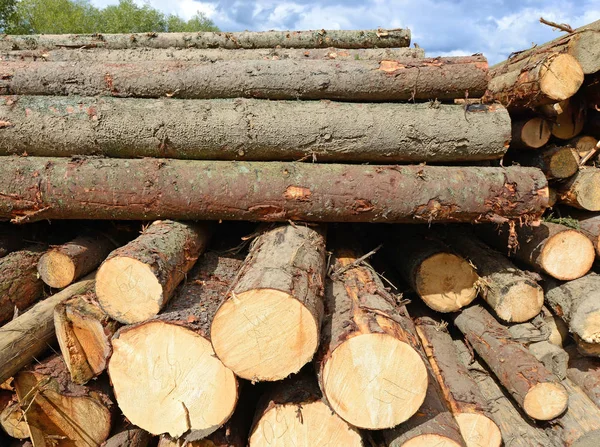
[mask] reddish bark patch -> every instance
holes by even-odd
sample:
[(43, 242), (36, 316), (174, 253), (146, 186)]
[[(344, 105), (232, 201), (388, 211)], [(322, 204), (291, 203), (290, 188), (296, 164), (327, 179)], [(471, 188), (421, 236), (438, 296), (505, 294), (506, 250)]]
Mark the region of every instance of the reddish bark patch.
[(310, 189), (302, 187), (296, 186), (289, 186), (286, 190), (283, 197), (289, 200), (306, 201), (310, 200), (311, 193)]

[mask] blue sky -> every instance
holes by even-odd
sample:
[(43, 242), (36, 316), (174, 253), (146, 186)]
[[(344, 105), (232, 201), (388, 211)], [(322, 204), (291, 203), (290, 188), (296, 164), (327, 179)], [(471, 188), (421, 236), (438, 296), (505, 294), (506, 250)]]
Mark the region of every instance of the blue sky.
[[(409, 27), (412, 31), (413, 41), (426, 50), (427, 56), (450, 55), (465, 55), (482, 52), (492, 64), (504, 60), (511, 52), (528, 48), (534, 43), (542, 43), (560, 34), (539, 22), (540, 16), (553, 21), (577, 27), (600, 19), (600, 0), (431, 0), (321, 0), (256, 0), (250, 1), (228, 0), (147, 0), (153, 7), (188, 18), (198, 11), (202, 11), (224, 31), (284, 29), (360, 29)], [(91, 0), (95, 5), (100, 6), (118, 2), (118, 0)], [(135, 0), (141, 4), (145, 0)]]

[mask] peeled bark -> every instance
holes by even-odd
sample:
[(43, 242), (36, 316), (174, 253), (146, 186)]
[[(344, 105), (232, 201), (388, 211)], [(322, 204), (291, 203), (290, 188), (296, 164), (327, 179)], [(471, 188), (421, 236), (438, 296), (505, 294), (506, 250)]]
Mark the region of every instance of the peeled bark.
[(168, 97), (204, 99), (245, 97), (271, 99), (326, 99), (360, 101), (439, 100), (482, 96), (488, 84), (488, 65), (486, 59), (480, 56), (406, 60), (359, 61), (309, 60), (300, 62), (293, 60), (263, 61), (220, 61), (212, 63), (169, 61), (156, 62), (112, 63), (95, 62), (78, 64), (67, 62), (3, 62), (0, 74), (0, 93), (12, 95), (71, 95), (157, 98)]
[(480, 279), (478, 281), (479, 293), (499, 318), (507, 322), (519, 323), (530, 320), (540, 313), (544, 302), (543, 290), (537, 283), (500, 253), (490, 248), (482, 242), (473, 234), (458, 230), (458, 231), (449, 230), (445, 237), (450, 246), (459, 253), (475, 267)]
[(583, 356), (578, 352), (575, 346), (572, 345), (565, 348), (569, 356), (567, 375), (570, 380), (584, 391), (589, 398), (595, 403), (597, 407), (600, 407), (600, 360)]
[(188, 276), (188, 280), (177, 291), (165, 310), (160, 315), (142, 323), (125, 327), (119, 330), (113, 339), (113, 353), (110, 359), (108, 370), (119, 407), (129, 421), (155, 435), (167, 433), (176, 438), (183, 436), (184, 441), (192, 441), (204, 438), (214, 432), (231, 417), (238, 399), (238, 383), (233, 373), (217, 358), (211, 345), (210, 326), (220, 302), (232, 283), (243, 261), (235, 257), (219, 256), (215, 253), (210, 252), (204, 255)]
[(463, 310), (454, 319), (455, 324), (465, 336), (465, 337), (494, 373), (497, 378), (528, 416), (537, 420), (552, 420), (564, 412), (567, 406), (568, 396), (565, 389), (551, 373), (520, 343), (514, 341), (507, 328), (499, 323), (482, 307), (477, 304)]
[(351, 235), (344, 232), (342, 238), (337, 229), (334, 256), (330, 261), (332, 279), (327, 282), (325, 300), (328, 315), (323, 332), (317, 364), (319, 384), (325, 398), (334, 411), (346, 421), (356, 427), (373, 430), (391, 428), (407, 420), (416, 413), (423, 402), (427, 389), (427, 373), (426, 366), (419, 352), (421, 348), (418, 338), (414, 337), (411, 320), (397, 305), (395, 298), (387, 291), (374, 270), (368, 266), (356, 262), (361, 254), (352, 247)]
[(481, 394), (476, 382), (469, 376), (467, 368), (462, 364), (459, 356), (455, 349), (452, 338), (440, 321), (424, 315), (415, 321), (417, 331), (445, 400), (459, 426), (467, 447), (499, 447), (502, 443), (501, 433), (497, 425), (490, 417), (490, 408), (488, 402)]
[(0, 41), (2, 50), (39, 49), (48, 50), (58, 48), (104, 48), (111, 49), (134, 48), (191, 48), (202, 49), (206, 48), (243, 49), (280, 47), (285, 48), (326, 48), (332, 46), (340, 48), (392, 48), (409, 46), (411, 34), (409, 29), (378, 29), (376, 30), (329, 30), (242, 32), (152, 33), (124, 34), (75, 34), (53, 35), (3, 35)]
[(215, 316), (211, 328), (212, 343), (216, 353), (223, 363), (240, 377), (254, 381), (271, 381), (280, 380), (298, 371), (312, 359), (318, 347), (322, 320), (325, 265), (325, 228), (286, 224), (266, 231), (255, 239), (239, 275)]
[(165, 220), (153, 222), (139, 237), (124, 246), (113, 251), (98, 269), (96, 291), (99, 304), (110, 317), (124, 324), (130, 324), (144, 321), (158, 314), (170, 299), (175, 289), (205, 249), (210, 235), (210, 228), (208, 224), (185, 223)]
[(576, 174), (579, 169), (579, 155), (572, 147), (566, 146), (554, 146), (554, 145), (535, 151), (521, 152), (511, 154), (511, 160), (517, 162), (522, 166), (529, 166), (536, 167), (542, 170), (548, 179), (566, 179)]
[(317, 161), (420, 162), (472, 161), (501, 158), (505, 152), (510, 135), (510, 117), (501, 105), (471, 105), (467, 107), (447, 104), (357, 103), (321, 101), (270, 101), (240, 98), (232, 100), (197, 100), (21, 96), (0, 98), (0, 120), (11, 124), (0, 128), (0, 154), (48, 156), (97, 155), (122, 158), (163, 157), (184, 159), (255, 160), (296, 160), (315, 157)]
[[(510, 147), (516, 149), (537, 149), (545, 145), (549, 140), (551, 136), (551, 123), (546, 119), (539, 117), (535, 117), (514, 121), (512, 124), (512, 138), (510, 143)], [(12, 122), (10, 119), (8, 121)]]
[[(5, 193), (0, 198), (0, 217), (32, 221), (50, 218), (87, 219), (149, 219), (159, 218), (188, 219), (286, 221), (291, 220), (374, 222), (414, 222), (491, 221), (501, 217), (539, 218), (547, 206), (548, 198), (547, 181), (538, 169), (514, 167), (510, 168), (403, 166), (377, 166), (264, 162), (214, 162), (167, 160), (68, 159), (33, 157), (0, 157), (0, 189)], [(65, 175), (75, 183), (65, 188)]]
[(600, 169), (591, 167), (583, 167), (577, 174), (572, 177), (564, 184), (559, 187), (558, 192), (558, 197), (560, 202), (576, 208), (591, 211), (600, 211)]

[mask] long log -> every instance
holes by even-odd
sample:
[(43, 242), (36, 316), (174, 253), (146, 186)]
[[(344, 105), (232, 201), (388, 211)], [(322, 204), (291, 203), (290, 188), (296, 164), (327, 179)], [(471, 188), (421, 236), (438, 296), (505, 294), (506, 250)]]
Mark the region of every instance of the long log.
[(190, 273), (186, 282), (178, 289), (163, 313), (145, 322), (121, 328), (115, 335), (112, 341), (113, 352), (109, 362), (108, 371), (119, 407), (129, 421), (154, 435), (166, 433), (176, 438), (183, 437), (186, 442), (200, 439), (214, 432), (231, 417), (238, 399), (238, 383), (233, 373), (216, 356), (211, 344), (210, 327), (220, 302), (232, 283), (242, 264), (240, 258), (220, 256), (210, 252), (205, 254)]
[(510, 118), (503, 106), (478, 104), (467, 106), (442, 104), (358, 103), (321, 101), (268, 101), (251, 99), (217, 100), (196, 100), (22, 96), (0, 98), (0, 120), (10, 124), (0, 127), (0, 154), (48, 156), (97, 155), (122, 158), (161, 157), (186, 159), (259, 160), (269, 161), (314, 158), (318, 161), (419, 162), (436, 162), (495, 159), (503, 157), (510, 135)]
[[(17, 218), (28, 222), (50, 218), (85, 219), (149, 219), (160, 218), (184, 219), (285, 221), (292, 220), (374, 222), (484, 221), (496, 220), (498, 216), (539, 218), (547, 206), (548, 200), (547, 180), (539, 170), (519, 167), (499, 168), (400, 166), (375, 166), (291, 163), (210, 162), (171, 160), (68, 159), (33, 157), (0, 157), (0, 190), (4, 193), (0, 198), (0, 218)], [(67, 189), (64, 180), (65, 175), (74, 182)]]
[(461, 433), (468, 447), (499, 447), (502, 443), (501, 433), (497, 425), (490, 417), (490, 408), (488, 402), (481, 394), (476, 382), (469, 376), (467, 368), (462, 363), (454, 345), (452, 338), (440, 320), (425, 316), (415, 319), (416, 329), (447, 404), (460, 428)]
[(412, 323), (397, 305), (395, 298), (386, 289), (373, 269), (356, 262), (362, 254), (353, 246), (350, 234), (337, 229), (334, 256), (330, 261), (332, 279), (326, 283), (325, 303), (328, 315), (324, 326), (320, 352), (317, 359), (317, 369), (320, 388), (332, 409), (346, 421), (356, 427), (373, 430), (391, 428), (407, 420), (415, 414), (425, 399), (427, 387), (427, 372), (425, 364), (419, 352), (421, 348), (418, 339), (411, 333)]
[(518, 268), (503, 255), (487, 246), (472, 233), (449, 230), (445, 235), (446, 242), (458, 253), (475, 266), (480, 279), (478, 283), (479, 287), (479, 293), (498, 317), (507, 322), (519, 323), (530, 320), (540, 313), (544, 302), (543, 290), (533, 279)]
[(206, 48), (243, 49), (280, 47), (285, 48), (326, 48), (332, 46), (340, 48), (384, 48), (409, 47), (411, 34), (409, 29), (378, 29), (376, 30), (317, 30), (295, 31), (235, 32), (159, 33), (115, 34), (15, 35), (4, 35), (0, 41), (2, 50), (71, 48), (78, 49), (83, 47), (115, 49), (128, 48), (192, 48), (201, 49)]
[(600, 169), (591, 167), (583, 167), (579, 172), (558, 188), (558, 198), (559, 202), (580, 209), (591, 211), (600, 211)]
[[(519, 120), (514, 120), (512, 123), (512, 130), (511, 128), (512, 138), (510, 144), (511, 149), (537, 149), (545, 145), (549, 140), (552, 134), (551, 131), (551, 123), (547, 120), (541, 117), (535, 117)], [(10, 119), (7, 120), (12, 123)]]
[(111, 252), (98, 270), (96, 290), (99, 304), (110, 317), (124, 324), (130, 324), (144, 321), (158, 314), (168, 302), (177, 286), (184, 278), (206, 247), (210, 234), (210, 226), (206, 224), (186, 223), (166, 220), (153, 222), (138, 238)]
[(73, 95), (160, 98), (165, 97), (204, 99), (245, 97), (271, 99), (328, 99), (358, 101), (439, 100), (482, 96), (488, 84), (487, 60), (480, 56), (450, 58), (416, 59), (409, 63), (404, 60), (360, 61), (307, 60), (300, 62), (292, 60), (264, 61), (222, 61), (211, 63), (168, 61), (159, 62), (109, 63), (95, 62), (80, 64), (65, 62), (4, 62), (0, 71), (0, 93), (23, 95)]
[(496, 377), (508, 391), (527, 415), (536, 420), (552, 420), (564, 412), (567, 406), (568, 397), (567, 392), (550, 371), (545, 368), (522, 344), (514, 341), (506, 327), (497, 322), (492, 315), (479, 305), (474, 305), (463, 310), (454, 318), (454, 322), (469, 342), (494, 373)]
[(509, 161), (516, 161), (519, 165), (536, 167), (542, 170), (548, 179), (566, 179), (576, 174), (579, 168), (579, 155), (571, 146), (560, 146), (550, 145), (536, 151), (521, 151), (510, 154)]
[(93, 274), (38, 303), (21, 315), (0, 328), (0, 383), (15, 375), (20, 370), (43, 352), (47, 350), (55, 335), (55, 330), (53, 322), (54, 307), (64, 300), (76, 295), (85, 293), (93, 288), (95, 283)]
[(269, 381), (280, 380), (298, 371), (312, 359), (318, 347), (323, 310), (324, 277), (325, 271), (325, 228), (286, 224), (266, 231), (255, 239), (239, 275), (216, 314), (211, 327), (211, 339), (216, 353), (223, 363), (240, 377), (254, 381)]

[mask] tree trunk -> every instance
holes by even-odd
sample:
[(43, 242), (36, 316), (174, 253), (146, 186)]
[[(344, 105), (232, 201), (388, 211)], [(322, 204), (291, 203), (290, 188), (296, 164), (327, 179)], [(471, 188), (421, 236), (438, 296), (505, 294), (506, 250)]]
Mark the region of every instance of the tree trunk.
[(473, 357), (472, 353), (462, 341), (454, 340), (455, 346), (462, 362), (468, 369), (470, 376), (476, 383), (481, 393), (490, 407), (490, 415), (501, 431), (504, 446), (517, 447), (563, 447), (551, 441), (544, 432), (535, 425), (529, 418), (523, 417), (519, 410), (508, 397), (507, 391), (495, 381), (490, 372)]
[(584, 98), (578, 95), (578, 97), (571, 98), (563, 101), (560, 103), (559, 112), (553, 121), (552, 130), (552, 135), (559, 139), (566, 140), (572, 139), (582, 132), (586, 121), (587, 110), (585, 106)]
[(109, 437), (112, 417), (111, 411), (112, 403), (107, 395), (97, 386), (91, 388), (73, 384), (69, 378), (69, 374), (61, 357), (56, 356), (35, 366), (29, 370), (21, 371), (15, 378), (15, 388), (24, 414), (24, 418), (30, 430), (32, 443), (36, 447), (78, 447), (99, 446)]
[(568, 180), (565, 184), (561, 185), (558, 191), (559, 195), (558, 197), (560, 202), (576, 208), (591, 211), (600, 211), (600, 169), (591, 167), (584, 167), (575, 175)]
[[(548, 120), (540, 117), (536, 117), (512, 121), (512, 138), (510, 142), (510, 147), (516, 149), (537, 149), (545, 145), (549, 140), (551, 136), (551, 125)], [(14, 120), (7, 119), (10, 123), (14, 125)]]
[(358, 103), (322, 101), (269, 101), (253, 99), (215, 100), (193, 100), (117, 98), (49, 97), (24, 96), (0, 98), (0, 120), (11, 124), (0, 128), (0, 154), (47, 156), (100, 155), (119, 158), (164, 157), (185, 159), (260, 160), (296, 160), (315, 157), (317, 161), (418, 162), (474, 161), (501, 158), (506, 151), (506, 143), (510, 138), (510, 117), (501, 105), (471, 105), (467, 107), (446, 104)]
[(17, 396), (13, 392), (4, 391), (0, 396), (0, 429), (13, 438), (20, 439), (26, 439), (30, 437), (29, 428), (28, 428), (23, 416), (23, 412), (19, 404)]
[(564, 412), (567, 406), (568, 396), (564, 388), (550, 372), (520, 343), (514, 341), (506, 327), (497, 322), (484, 308), (477, 304), (461, 311), (455, 318), (454, 322), (469, 342), (490, 368), (498, 379), (528, 416), (537, 420), (552, 420)]
[(327, 282), (325, 303), (328, 313), (324, 329), (317, 364), (319, 383), (324, 396), (334, 411), (346, 421), (356, 427), (373, 430), (391, 428), (407, 420), (416, 413), (425, 398), (427, 387), (427, 372), (425, 364), (419, 352), (421, 348), (418, 340), (411, 332), (412, 323), (397, 305), (395, 297), (388, 292), (375, 272), (371, 267), (357, 263), (360, 253), (354, 249), (350, 232), (341, 234), (337, 229), (334, 257), (330, 261), (332, 279)]
[(101, 447), (148, 447), (152, 441), (152, 437), (150, 434), (143, 430), (134, 426), (129, 425), (117, 433), (112, 435)]
[(600, 275), (591, 273), (579, 279), (563, 283), (547, 278), (544, 282), (545, 300), (555, 314), (562, 318), (568, 325), (571, 332), (587, 343), (600, 343)]
[(12, 95), (73, 95), (160, 98), (165, 97), (204, 99), (245, 97), (271, 99), (325, 99), (359, 101), (440, 100), (483, 96), (488, 82), (488, 67), (486, 59), (481, 56), (406, 60), (359, 61), (309, 60), (300, 62), (293, 60), (263, 61), (222, 61), (211, 63), (171, 61), (156, 62), (114, 63), (97, 62), (78, 64), (67, 62), (3, 62), (0, 74), (0, 93)]
[(4, 51), (0, 52), (0, 60), (8, 61), (71, 62), (128, 62), (151, 61), (182, 61), (213, 62), (229, 60), (241, 61), (248, 60), (278, 60), (282, 59), (305, 60), (332, 60), (343, 61), (366, 60), (404, 60), (408, 62), (425, 57), (425, 51), (420, 48), (372, 48), (364, 49), (320, 48), (288, 48), (274, 47), (261, 49), (248, 49), (244, 51), (233, 51), (217, 48), (209, 48), (202, 50), (194, 48), (129, 48), (113, 49), (99, 48), (89, 49), (83, 48), (73, 49), (57, 48), (50, 50), (39, 49), (33, 50), (24, 49), (20, 50)]
[(488, 402), (481, 394), (475, 381), (469, 376), (467, 368), (463, 365), (455, 349), (452, 338), (440, 321), (427, 316), (422, 316), (415, 321), (417, 331), (445, 400), (459, 426), (467, 447), (499, 447), (502, 443), (501, 433), (497, 425), (490, 417)]
[[(68, 159), (33, 157), (0, 157), (0, 189), (5, 193), (0, 198), (0, 217), (31, 221), (53, 218), (84, 219), (149, 219), (159, 218), (188, 219), (286, 221), (291, 220), (371, 222), (429, 222), (484, 221), (497, 220), (499, 216), (538, 219), (545, 209), (548, 201), (547, 181), (539, 170), (530, 168), (435, 167), (419, 166), (377, 166), (264, 162), (214, 162), (167, 160)], [(65, 175), (77, 183), (65, 189)]]
[(298, 371), (312, 359), (318, 347), (323, 310), (324, 275), (325, 271), (325, 228), (286, 224), (266, 231), (254, 241), (249, 254), (231, 290), (217, 312), (211, 327), (212, 344), (218, 357), (240, 377), (254, 381), (269, 381), (280, 380)]
[(46, 250), (46, 245), (32, 245), (25, 249), (13, 252), (0, 259), (0, 325), (10, 320), (28, 307), (42, 297), (44, 291), (43, 282), (38, 278), (37, 271), (37, 263)]
[(593, 245), (585, 235), (578, 231), (569, 228), (563, 225), (549, 222), (542, 222), (536, 226), (524, 226), (516, 228), (516, 235), (512, 234), (508, 226), (502, 227), (500, 231), (490, 226), (484, 227), (478, 227), (478, 232), (486, 241), (502, 252), (509, 253), (516, 259), (532, 267), (538, 271), (542, 271), (558, 279), (568, 281), (584, 276), (591, 268), (595, 257), (595, 251)]
[(376, 30), (330, 30), (243, 32), (152, 33), (124, 34), (82, 34), (9, 36), (4, 34), (0, 41), (2, 50), (37, 49), (51, 50), (57, 48), (103, 48), (112, 49), (135, 48), (193, 48), (200, 49), (213, 48), (236, 49), (271, 48), (277, 47), (288, 48), (326, 48), (331, 46), (339, 48), (386, 48), (409, 47), (411, 34), (409, 29), (378, 29)]
[(202, 257), (197, 266), (190, 273), (187, 280), (177, 291), (163, 313), (145, 322), (121, 328), (112, 340), (113, 352), (109, 362), (108, 370), (118, 404), (125, 417), (134, 424), (154, 435), (166, 433), (175, 438), (183, 436), (186, 441), (198, 440), (214, 432), (231, 417), (238, 399), (238, 385), (235, 376), (216, 356), (211, 345), (210, 327), (219, 304), (232, 283), (242, 263), (238, 258), (222, 256), (209, 252)]
[(97, 231), (82, 235), (60, 246), (52, 248), (42, 255), (37, 265), (37, 271), (41, 279), (49, 286), (55, 288), (64, 288), (76, 280), (96, 269), (116, 246), (114, 240), (101, 232)]
[(600, 213), (592, 212), (570, 208), (568, 209), (561, 209), (565, 215), (577, 220), (579, 224), (579, 231), (586, 235), (592, 242), (596, 250), (596, 256), (600, 258)]
[(495, 66), (490, 70), (491, 77), (485, 99), (492, 101), (498, 101), (511, 110), (530, 108), (561, 101), (569, 98), (575, 94), (583, 83), (584, 75), (580, 65), (575, 58), (567, 54), (545, 54), (531, 58), (526, 61), (514, 62), (510, 60)]
[(77, 384), (84, 384), (93, 378), (98, 376), (107, 368), (108, 360), (112, 352), (111, 339), (120, 325), (108, 316), (99, 306), (95, 293), (89, 292), (86, 294), (73, 297), (57, 305), (54, 310), (54, 323), (56, 334), (62, 355), (71, 376), (71, 380)]
[(554, 179), (566, 179), (576, 174), (579, 169), (579, 155), (571, 146), (556, 146), (552, 145), (536, 151), (521, 151), (511, 154), (510, 160), (515, 161), (522, 166), (530, 166), (540, 168), (549, 180)]
[(583, 356), (579, 353), (574, 345), (572, 345), (565, 348), (569, 356), (567, 375), (570, 380), (584, 391), (591, 400), (595, 403), (597, 407), (600, 407), (600, 364), (598, 360)]
[(49, 343), (53, 340), (55, 333), (53, 321), (54, 307), (63, 301), (76, 295), (83, 294), (92, 289), (95, 283), (93, 275), (89, 276), (38, 303), (26, 312), (0, 328), (0, 383), (15, 375), (22, 368), (48, 349)]
[(99, 303), (108, 315), (121, 323), (130, 324), (144, 321), (158, 314), (170, 299), (175, 289), (205, 249), (210, 235), (210, 228), (207, 224), (184, 223), (166, 220), (153, 222), (140, 236), (126, 245), (111, 252), (98, 270), (96, 292)]
[(315, 446), (327, 445), (336, 446), (364, 446), (359, 432), (344, 421), (327, 406), (321, 394), (312, 372), (308, 371), (278, 383), (272, 384), (259, 401), (249, 439), (248, 447), (264, 447)]
[(428, 307), (439, 312), (454, 312), (471, 303), (477, 297), (479, 277), (472, 265), (463, 258), (455, 253), (446, 245), (430, 233), (406, 226), (400, 231), (394, 231), (392, 243), (388, 245), (388, 254), (401, 274), (422, 299)]
[(504, 256), (481, 242), (473, 233), (450, 229), (445, 235), (446, 242), (474, 266), (480, 278), (478, 282), (479, 293), (499, 318), (507, 322), (519, 323), (530, 320), (540, 313), (544, 300), (542, 288), (529, 276), (519, 269)]

